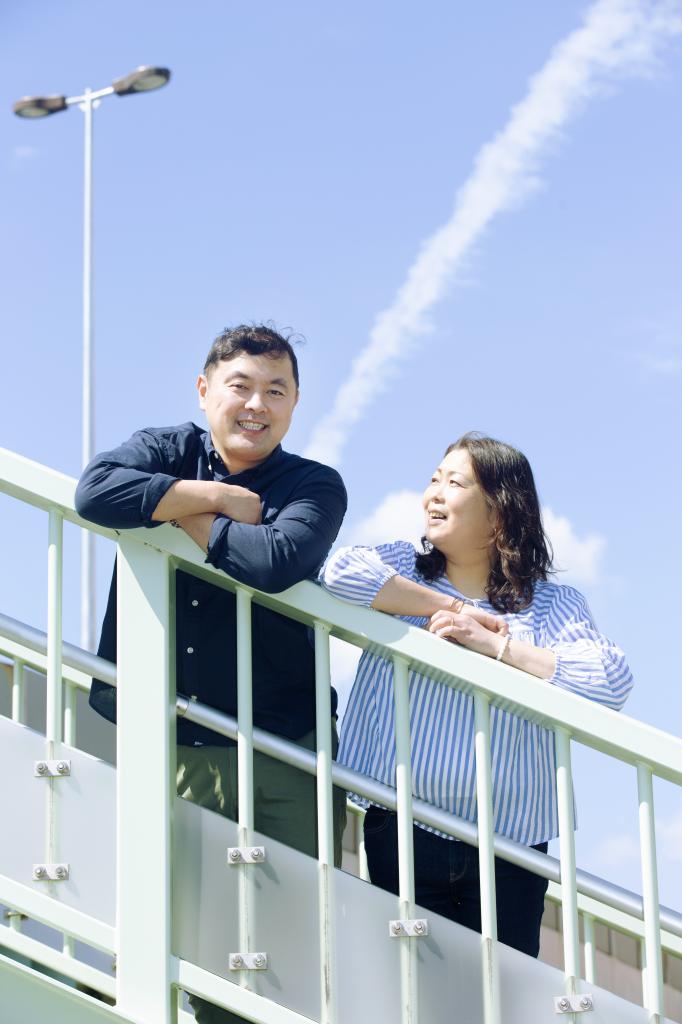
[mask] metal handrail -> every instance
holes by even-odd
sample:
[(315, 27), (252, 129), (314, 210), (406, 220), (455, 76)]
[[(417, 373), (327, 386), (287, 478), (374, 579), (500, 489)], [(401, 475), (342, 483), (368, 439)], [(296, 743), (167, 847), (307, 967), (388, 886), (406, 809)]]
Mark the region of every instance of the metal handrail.
[[(168, 711), (172, 671), (168, 632), (172, 617), (171, 572), (178, 567), (237, 595), (238, 733), (240, 843), (247, 846), (253, 829), (252, 750), (270, 748), (275, 756), (310, 771), (312, 758), (293, 745), (252, 728), (250, 603), (256, 602), (315, 628), (317, 751), (313, 772), (317, 775), (321, 978), (321, 1021), (335, 1024), (332, 942), (331, 841), (330, 801), (333, 781), (398, 810), (400, 917), (409, 918), (415, 901), (411, 837), (413, 817), (475, 845), (480, 831), (483, 1015), (486, 1024), (500, 1024), (500, 999), (493, 852), (552, 879), (562, 875), (565, 996), (575, 997), (580, 987), (578, 891), (601, 901), (607, 885), (610, 904), (643, 921), (644, 1004), (654, 1020), (663, 1014), (661, 925), (669, 926), (678, 938), (679, 915), (659, 906), (653, 790), (654, 775), (682, 786), (682, 740), (515, 669), (441, 640), (396, 618), (342, 602), (307, 581), (279, 594), (266, 594), (237, 582), (203, 561), (197, 547), (184, 532), (166, 528), (117, 531), (96, 527), (80, 519), (74, 510), (74, 480), (0, 448), (0, 491), (48, 512), (48, 628), (46, 652), (37, 654), (47, 674), (46, 757), (51, 758), (61, 742), (73, 743), (74, 686), (87, 686), (87, 681), (64, 669), (62, 635), (63, 523), (68, 521), (117, 541), (119, 556), (119, 677), (131, 681), (118, 702), (119, 748), (125, 736), (125, 755), (118, 760), (117, 789), (120, 808), (140, 809), (139, 772), (146, 771), (146, 815), (119, 818), (117, 870), (117, 931), (120, 953), (116, 995), (122, 1009), (169, 1019), (169, 995), (173, 982), (170, 948), (170, 849), (172, 809), (169, 773), (173, 761)], [(636, 768), (643, 892), (642, 899), (576, 870), (570, 747), (573, 739)], [(556, 743), (556, 780), (560, 822), (560, 863), (493, 833), (489, 709), (491, 704), (553, 731)], [(332, 635), (394, 661), (397, 791), (331, 763), (329, 727), (329, 639)], [(410, 668), (474, 697), (478, 827), (412, 798), (408, 682)], [(415, 1021), (418, 965), (415, 945), (400, 944), (402, 1021)], [(219, 713), (179, 697), (178, 712), (220, 731), (236, 728)], [(20, 721), (23, 687), (22, 644), (8, 640), (14, 646), (13, 715)], [(238, 886), (239, 934), (247, 941), (253, 894), (248, 884)], [(48, 862), (52, 860), (56, 804), (50, 803), (46, 836)], [(160, 867), (151, 881), (140, 867), (150, 850)], [(151, 910), (140, 927), (136, 895), (143, 890)], [(593, 981), (594, 955), (585, 973)]]
[[(577, 887), (580, 893), (613, 909), (639, 920), (643, 919), (642, 896), (579, 868), (576, 873)], [(560, 860), (500, 835), (494, 835), (495, 855), (561, 885)], [(478, 846), (478, 829), (475, 824), (417, 798), (413, 798), (413, 817), (417, 821), (473, 846)], [(311, 775), (316, 775), (316, 759), (314, 754), (293, 742), (261, 729), (253, 727), (254, 749)], [(335, 762), (332, 768), (332, 778), (334, 785), (392, 810), (396, 810), (396, 790), (391, 787)], [(177, 714), (189, 721), (233, 740), (238, 737), (238, 723), (236, 718), (178, 693), (176, 708)], [(63, 661), (65, 665), (117, 686), (116, 665), (72, 644), (63, 643)], [(0, 613), (0, 651), (4, 638), (22, 645), (29, 651), (44, 654), (47, 648), (47, 633), (4, 614)], [(682, 914), (661, 904), (661, 926), (672, 935), (682, 938)], [(80, 684), (86, 692), (90, 687)]]

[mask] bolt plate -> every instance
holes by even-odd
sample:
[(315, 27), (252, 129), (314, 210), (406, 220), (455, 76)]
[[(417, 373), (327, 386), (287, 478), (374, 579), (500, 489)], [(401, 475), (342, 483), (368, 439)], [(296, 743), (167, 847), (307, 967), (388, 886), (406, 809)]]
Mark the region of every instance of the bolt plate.
[[(70, 871), (69, 863), (55, 863), (51, 864), (45, 863), (34, 864), (32, 876), (34, 881), (65, 881), (69, 879)], [(43, 869), (43, 873), (39, 873), (39, 869)]]
[(389, 935), (394, 938), (405, 937), (423, 937), (428, 935), (428, 921), (425, 919), (413, 919), (409, 920), (393, 920), (389, 921)]
[(267, 953), (260, 952), (254, 953), (231, 953), (229, 957), (229, 968), (232, 971), (245, 970), (266, 970), (268, 966), (268, 958)]
[(555, 1013), (560, 1014), (579, 1013), (592, 1011), (594, 1009), (592, 996), (584, 993), (571, 996), (559, 996), (554, 998), (554, 1003)]
[[(57, 778), (66, 777), (71, 774), (71, 761), (66, 759), (47, 760), (45, 759), (34, 762), (34, 776), (40, 778)], [(58, 770), (58, 765), (63, 766), (62, 771)], [(40, 766), (43, 770), (38, 770)]]
[(231, 847), (227, 849), (227, 860), (229, 865), (236, 865), (248, 863), (260, 864), (265, 861), (265, 847), (260, 846), (254, 847)]

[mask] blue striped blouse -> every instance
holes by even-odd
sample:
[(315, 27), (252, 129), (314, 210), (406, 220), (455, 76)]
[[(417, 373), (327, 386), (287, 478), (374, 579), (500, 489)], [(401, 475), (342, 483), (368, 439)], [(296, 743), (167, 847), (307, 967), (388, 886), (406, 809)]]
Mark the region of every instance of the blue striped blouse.
[[(634, 682), (622, 651), (597, 630), (583, 596), (570, 586), (539, 582), (531, 604), (520, 613), (504, 615), (513, 638), (556, 651), (556, 669), (549, 683), (616, 709), (621, 709)], [(409, 676), (412, 748), (413, 791), (416, 796), (471, 822), (477, 821), (474, 746), (474, 714), (472, 697), (413, 671)], [(558, 836), (554, 732), (493, 706), (491, 710), (491, 746), (494, 824), (495, 832), (531, 846)], [(385, 784), (395, 786), (395, 746), (392, 663), (379, 655), (363, 652), (343, 723), (338, 761)], [(396, 573), (450, 596), (463, 598), (445, 576), (429, 583), (415, 569), (416, 551), (412, 544), (400, 541), (375, 547), (351, 547), (338, 550), (328, 560), (319, 577), (324, 587), (342, 599), (369, 606), (384, 584)], [(402, 617), (406, 622), (421, 627), (428, 621), (421, 617)], [(494, 613), (489, 601), (464, 599)]]

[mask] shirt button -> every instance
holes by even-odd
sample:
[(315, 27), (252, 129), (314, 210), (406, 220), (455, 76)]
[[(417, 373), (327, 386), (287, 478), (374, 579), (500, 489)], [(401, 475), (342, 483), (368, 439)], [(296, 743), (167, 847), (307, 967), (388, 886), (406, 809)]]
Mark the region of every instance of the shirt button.
[(191, 603), (193, 607), (197, 607), (199, 604), (198, 600), (197, 599), (193, 599)]
[(186, 648), (188, 654), (193, 654), (194, 652), (194, 648), (191, 646), (190, 646)]

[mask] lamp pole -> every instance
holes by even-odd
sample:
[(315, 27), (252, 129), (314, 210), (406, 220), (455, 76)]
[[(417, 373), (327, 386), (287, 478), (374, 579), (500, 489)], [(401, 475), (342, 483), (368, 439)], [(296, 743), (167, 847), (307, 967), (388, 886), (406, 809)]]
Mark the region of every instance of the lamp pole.
[[(86, 89), (81, 109), (84, 115), (84, 200), (83, 265), (82, 418), (82, 468), (88, 465), (94, 454), (94, 386), (92, 298), (93, 294), (93, 192), (93, 117), (94, 107), (90, 89)], [(95, 649), (96, 595), (95, 534), (89, 530), (81, 530), (81, 580), (80, 639), (81, 647), (91, 652)]]
[[(95, 91), (87, 87), (80, 96), (25, 97), (13, 104), (13, 113), (25, 119), (39, 119), (77, 105), (84, 114), (84, 178), (82, 367), (82, 468), (86, 467), (94, 455), (94, 348), (93, 309), (93, 114), (102, 98), (111, 95), (123, 96), (158, 89), (169, 82), (171, 72), (164, 67), (142, 66), (109, 86)], [(87, 650), (94, 650), (96, 641), (95, 570), (95, 534), (88, 530), (83, 530), (81, 540), (81, 612), (80, 645)]]

